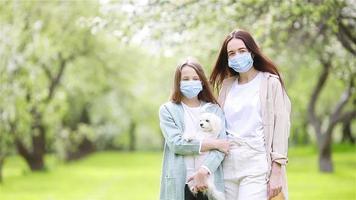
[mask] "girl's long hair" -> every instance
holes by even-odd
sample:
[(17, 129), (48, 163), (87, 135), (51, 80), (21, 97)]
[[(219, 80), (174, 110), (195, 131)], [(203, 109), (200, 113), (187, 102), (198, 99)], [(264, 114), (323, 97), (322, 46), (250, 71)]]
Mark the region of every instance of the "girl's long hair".
[(174, 82), (173, 86), (173, 90), (171, 95), (170, 100), (175, 103), (179, 103), (182, 101), (183, 95), (180, 90), (181, 72), (184, 66), (185, 67), (190, 67), (194, 69), (199, 77), (199, 78), (202, 83), (203, 88), (201, 92), (198, 95), (198, 99), (206, 102), (210, 102), (216, 104), (217, 104), (217, 101), (214, 96), (209, 83), (206, 77), (202, 67), (198, 62), (193, 59), (189, 58), (184, 62), (178, 65), (175, 72)]

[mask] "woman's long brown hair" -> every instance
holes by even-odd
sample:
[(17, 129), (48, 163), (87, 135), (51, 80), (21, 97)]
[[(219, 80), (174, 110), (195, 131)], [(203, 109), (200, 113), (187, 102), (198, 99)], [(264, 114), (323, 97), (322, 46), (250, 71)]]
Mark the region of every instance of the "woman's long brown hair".
[(223, 80), (228, 77), (233, 76), (238, 76), (238, 73), (229, 67), (228, 66), (228, 57), (227, 46), (230, 41), (234, 38), (241, 39), (244, 43), (249, 51), (251, 52), (253, 59), (253, 65), (256, 70), (264, 72), (268, 72), (274, 74), (278, 76), (283, 88), (285, 88), (279, 72), (275, 64), (261, 52), (260, 48), (257, 45), (251, 34), (246, 31), (240, 30), (235, 30), (228, 35), (225, 39), (220, 50), (219, 55), (213, 68), (210, 78), (210, 83), (212, 84), (213, 88), (219, 91), (221, 87)]
[(198, 94), (198, 99), (207, 102), (209, 102), (217, 104), (217, 101), (214, 96), (208, 81), (206, 77), (202, 67), (198, 62), (193, 59), (187, 59), (186, 61), (181, 64), (178, 65), (176, 69), (173, 88), (172, 94), (170, 98), (171, 101), (175, 103), (179, 103), (182, 101), (183, 95), (180, 90), (181, 72), (184, 66), (185, 67), (190, 67), (194, 69), (199, 77), (199, 78), (202, 83), (202, 87), (203, 87), (202, 91)]

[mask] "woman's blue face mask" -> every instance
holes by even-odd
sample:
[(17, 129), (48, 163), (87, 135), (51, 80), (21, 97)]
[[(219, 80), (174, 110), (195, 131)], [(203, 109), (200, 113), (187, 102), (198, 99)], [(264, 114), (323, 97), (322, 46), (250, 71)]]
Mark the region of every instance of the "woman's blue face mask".
[(185, 97), (190, 99), (195, 97), (201, 92), (203, 88), (202, 87), (201, 81), (197, 80), (191, 80), (183, 81), (185, 80), (181, 81), (180, 82), (180, 90)]
[(235, 71), (239, 73), (243, 73), (248, 71), (249, 70), (250, 70), (253, 65), (253, 60), (250, 52), (245, 52), (243, 53), (237, 54), (234, 56), (228, 59), (228, 66), (234, 70)]

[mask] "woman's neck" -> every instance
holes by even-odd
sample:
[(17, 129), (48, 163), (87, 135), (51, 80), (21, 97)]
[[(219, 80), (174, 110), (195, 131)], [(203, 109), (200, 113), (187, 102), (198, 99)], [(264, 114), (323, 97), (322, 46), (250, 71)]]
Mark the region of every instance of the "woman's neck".
[(248, 82), (252, 80), (258, 73), (258, 72), (253, 66), (250, 70), (244, 73), (239, 73), (239, 84), (243, 84)]
[(185, 97), (183, 97), (182, 102), (190, 107), (199, 107), (201, 102), (200, 101), (197, 97), (196, 97), (189, 99)]

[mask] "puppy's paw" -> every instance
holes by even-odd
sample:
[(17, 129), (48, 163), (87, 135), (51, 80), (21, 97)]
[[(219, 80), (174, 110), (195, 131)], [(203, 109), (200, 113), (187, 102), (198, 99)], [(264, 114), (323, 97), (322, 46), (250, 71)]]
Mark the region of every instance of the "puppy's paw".
[(214, 196), (216, 200), (225, 200), (225, 196), (224, 193), (220, 192), (216, 192)]
[(215, 189), (208, 189), (206, 193), (204, 194), (207, 195), (209, 199), (218, 200), (225, 200), (225, 194), (222, 192), (218, 191)]
[(183, 135), (183, 139), (188, 142), (192, 141), (194, 139), (192, 135)]
[(190, 190), (194, 195), (197, 195), (198, 192), (196, 188), (195, 187), (191, 187)]

